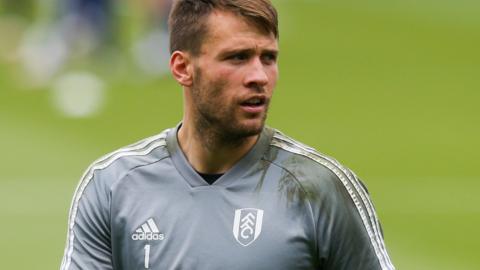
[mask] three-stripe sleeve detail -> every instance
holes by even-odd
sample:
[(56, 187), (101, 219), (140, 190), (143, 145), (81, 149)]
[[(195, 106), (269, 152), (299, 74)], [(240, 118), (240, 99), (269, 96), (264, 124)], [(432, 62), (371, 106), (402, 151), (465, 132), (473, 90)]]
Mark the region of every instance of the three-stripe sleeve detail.
[(139, 142), (120, 149), (101, 158), (94, 162), (84, 173), (76, 189), (72, 200), (68, 222), (67, 241), (60, 270), (67, 270), (69, 269), (73, 252), (73, 245), (75, 236), (74, 233), (75, 221), (78, 209), (79, 202), (87, 186), (93, 178), (95, 172), (99, 170), (104, 170), (120, 158), (130, 156), (140, 156), (148, 154), (157, 148), (166, 145), (166, 136), (169, 130), (166, 130), (158, 135), (143, 140)]
[(360, 183), (357, 177), (349, 170), (342, 166), (335, 160), (319, 153), (314, 149), (298, 142), (288, 137), (277, 131), (273, 139), (271, 144), (290, 152), (304, 156), (324, 166), (334, 173), (339, 178), (353, 201), (359, 213), (378, 259), (383, 270), (384, 269), (391, 270), (395, 269), (387, 253), (382, 235), (381, 235), (379, 222), (372, 203), (367, 193)]

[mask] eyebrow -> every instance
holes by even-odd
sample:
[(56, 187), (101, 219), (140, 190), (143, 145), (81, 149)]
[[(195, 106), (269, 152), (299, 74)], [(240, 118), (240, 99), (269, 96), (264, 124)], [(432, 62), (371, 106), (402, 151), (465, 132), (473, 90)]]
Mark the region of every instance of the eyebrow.
[[(257, 50), (253, 48), (248, 48), (246, 49), (232, 49), (226, 50), (222, 52), (218, 55), (218, 58), (222, 59), (224, 58), (232, 55), (244, 53), (248, 55), (253, 55), (255, 54)], [(263, 49), (262, 51), (261, 49), (261, 54), (272, 54), (276, 56), (279, 54), (279, 51), (275, 49)]]

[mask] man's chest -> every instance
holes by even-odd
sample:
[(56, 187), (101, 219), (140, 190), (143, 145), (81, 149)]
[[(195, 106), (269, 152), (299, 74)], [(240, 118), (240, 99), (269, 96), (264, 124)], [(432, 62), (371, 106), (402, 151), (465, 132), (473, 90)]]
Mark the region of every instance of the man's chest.
[(277, 191), (265, 192), (241, 192), (220, 188), (206, 187), (194, 189), (171, 188), (131, 191), (128, 197), (123, 194), (124, 199), (116, 201), (112, 210), (111, 227), (113, 259), (117, 269), (313, 269), (315, 258), (315, 238), (312, 220), (303, 204), (286, 200)]

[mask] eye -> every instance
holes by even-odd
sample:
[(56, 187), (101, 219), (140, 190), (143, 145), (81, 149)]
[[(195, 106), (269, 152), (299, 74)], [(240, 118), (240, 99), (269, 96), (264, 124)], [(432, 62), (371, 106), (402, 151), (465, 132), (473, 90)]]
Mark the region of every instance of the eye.
[(249, 55), (246, 53), (240, 52), (242, 53), (236, 53), (231, 55), (227, 57), (227, 61), (228, 60), (236, 62), (242, 62), (249, 59)]
[(277, 59), (277, 54), (273, 53), (266, 53), (261, 56), (262, 60), (265, 64), (272, 64), (276, 63)]

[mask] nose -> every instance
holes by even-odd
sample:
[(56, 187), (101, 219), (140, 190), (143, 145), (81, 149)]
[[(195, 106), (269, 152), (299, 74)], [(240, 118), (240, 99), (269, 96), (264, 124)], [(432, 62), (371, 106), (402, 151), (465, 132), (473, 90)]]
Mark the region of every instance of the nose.
[(261, 60), (257, 58), (254, 58), (249, 66), (249, 69), (247, 74), (245, 78), (245, 86), (249, 88), (260, 89), (261, 89), (268, 84), (269, 80), (266, 70), (267, 67), (263, 64)]

